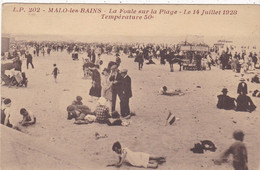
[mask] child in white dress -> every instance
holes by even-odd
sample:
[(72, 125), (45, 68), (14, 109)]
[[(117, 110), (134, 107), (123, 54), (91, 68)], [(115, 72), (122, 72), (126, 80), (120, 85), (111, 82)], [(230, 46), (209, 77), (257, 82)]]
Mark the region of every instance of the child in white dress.
[(166, 161), (165, 158), (166, 157), (158, 157), (152, 156), (149, 154), (142, 152), (134, 152), (130, 150), (127, 148), (121, 148), (121, 144), (119, 142), (115, 142), (113, 145), (112, 150), (119, 154), (119, 163), (107, 165), (108, 166), (115, 166), (120, 167), (124, 161), (125, 162), (126, 162), (132, 165), (132, 166), (148, 168), (157, 168), (158, 166), (158, 164), (160, 164)]

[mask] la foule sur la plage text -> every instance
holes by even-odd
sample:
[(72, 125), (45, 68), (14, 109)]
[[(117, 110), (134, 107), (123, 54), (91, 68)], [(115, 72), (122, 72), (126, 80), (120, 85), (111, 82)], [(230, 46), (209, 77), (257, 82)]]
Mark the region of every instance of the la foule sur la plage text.
[(184, 9), (180, 10), (158, 9), (126, 9), (122, 8), (118, 9), (108, 8), (105, 9), (101, 8), (71, 8), (73, 7), (65, 8), (56, 8), (50, 7), (46, 8), (45, 6), (41, 7), (22, 7), (18, 6), (20, 7), (13, 7), (13, 11), (11, 12), (20, 13), (24, 12), (35, 13), (41, 13), (39, 12), (46, 13), (69, 13), (74, 14), (78, 13), (93, 14), (100, 14), (101, 19), (109, 19), (113, 20), (122, 19), (132, 19), (136, 20), (147, 19), (152, 19), (157, 15), (171, 15), (169, 16), (178, 15), (192, 15), (207, 16), (228, 15), (232, 16), (233, 15), (237, 15), (238, 11), (235, 9), (220, 9), (222, 10), (216, 9)]

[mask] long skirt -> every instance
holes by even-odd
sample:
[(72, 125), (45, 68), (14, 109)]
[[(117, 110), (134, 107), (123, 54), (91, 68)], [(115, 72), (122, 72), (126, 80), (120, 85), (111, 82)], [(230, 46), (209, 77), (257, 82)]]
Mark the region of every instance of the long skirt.
[(91, 96), (97, 97), (101, 97), (101, 91), (102, 87), (100, 86), (94, 86), (96, 87), (92, 86), (90, 89), (89, 94)]

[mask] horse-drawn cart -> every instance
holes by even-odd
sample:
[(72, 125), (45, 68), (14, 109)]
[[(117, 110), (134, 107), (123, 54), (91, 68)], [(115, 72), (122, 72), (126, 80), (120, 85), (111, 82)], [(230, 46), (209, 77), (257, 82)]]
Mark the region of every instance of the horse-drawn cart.
[(180, 51), (184, 54), (183, 64), (183, 70), (199, 70), (198, 65), (201, 61), (202, 56), (209, 51), (209, 46), (205, 44), (187, 44), (185, 43), (180, 45)]

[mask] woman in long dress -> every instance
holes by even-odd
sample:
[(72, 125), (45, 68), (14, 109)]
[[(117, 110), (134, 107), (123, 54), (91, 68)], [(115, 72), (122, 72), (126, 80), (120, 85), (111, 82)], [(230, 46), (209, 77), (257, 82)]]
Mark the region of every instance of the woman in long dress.
[(92, 87), (90, 88), (89, 95), (95, 97), (101, 97), (101, 88), (102, 90), (101, 83), (101, 79), (100, 74), (96, 66), (95, 66), (92, 68), (89, 69), (92, 71)]
[(112, 84), (110, 80), (109, 82), (109, 70), (106, 68), (105, 68), (102, 73), (102, 75), (103, 75), (101, 80), (102, 86), (102, 96), (109, 102), (110, 106), (109, 108), (111, 109), (112, 103)]

